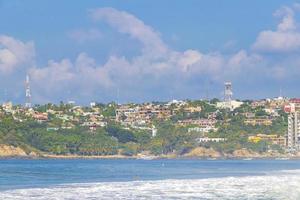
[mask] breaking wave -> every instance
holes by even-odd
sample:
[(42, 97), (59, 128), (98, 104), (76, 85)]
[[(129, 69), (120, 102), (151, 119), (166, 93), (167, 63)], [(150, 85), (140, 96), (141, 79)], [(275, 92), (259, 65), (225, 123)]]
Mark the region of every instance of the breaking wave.
[(171, 179), (166, 180), (152, 181), (111, 182), (92, 183), (80, 184), (69, 184), (59, 185), (43, 188), (36, 188), (8, 190), (0, 192), (0, 199), (13, 200), (65, 200), (70, 200), (101, 199), (105, 200), (120, 199), (153, 199), (157, 200), (178, 199), (195, 199), (212, 200), (216, 199), (229, 200), (236, 199), (245, 200), (243, 199), (260, 200), (274, 199), (283, 200), (293, 200), (300, 199), (300, 170), (292, 170), (290, 171), (283, 171), (275, 173), (271, 173), (264, 176), (230, 177), (219, 178), (175, 180)]

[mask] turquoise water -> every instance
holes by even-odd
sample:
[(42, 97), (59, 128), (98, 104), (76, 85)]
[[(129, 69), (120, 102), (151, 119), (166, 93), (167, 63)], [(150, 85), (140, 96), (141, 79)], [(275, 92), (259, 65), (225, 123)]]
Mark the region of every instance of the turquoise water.
[(66, 160), (33, 160), (10, 159), (6, 160), (0, 160), (0, 199), (98, 199), (300, 199), (300, 161), (294, 160), (253, 160), (249, 161), (243, 160), (86, 160), (82, 159)]

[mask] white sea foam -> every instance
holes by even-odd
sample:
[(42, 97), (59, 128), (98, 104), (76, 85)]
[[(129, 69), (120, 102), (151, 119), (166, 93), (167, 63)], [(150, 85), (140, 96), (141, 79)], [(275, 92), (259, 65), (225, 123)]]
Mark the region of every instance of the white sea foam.
[(293, 171), (285, 171), (278, 173), (273, 173), (265, 176), (232, 177), (203, 179), (173, 180), (147, 181), (117, 182), (89, 183), (87, 184), (71, 184), (54, 186), (46, 188), (17, 189), (4, 191), (0, 192), (0, 199), (11, 200), (80, 200), (96, 200), (101, 199), (105, 200), (122, 199), (153, 199), (157, 200), (178, 199), (195, 199), (212, 200), (216, 199), (229, 200), (235, 199), (264, 200), (268, 199), (289, 200), (295, 200), (300, 199), (300, 170)]

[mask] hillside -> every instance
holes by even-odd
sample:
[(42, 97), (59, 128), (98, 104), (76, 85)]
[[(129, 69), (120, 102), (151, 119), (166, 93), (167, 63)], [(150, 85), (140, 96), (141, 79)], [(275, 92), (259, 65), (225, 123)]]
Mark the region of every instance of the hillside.
[(107, 104), (98, 104), (92, 107), (84, 107), (61, 103), (60, 105), (49, 104), (36, 106), (31, 109), (26, 109), (21, 106), (3, 105), (0, 109), (0, 156), (33, 156), (45, 154), (52, 155), (104, 156), (118, 155), (127, 156), (134, 156), (146, 151), (153, 155), (170, 155), (198, 157), (242, 157), (264, 155), (270, 155), (271, 151), (275, 155), (284, 153), (284, 135), (287, 128), (287, 115), (281, 110), (285, 102), (279, 105), (264, 101), (258, 103), (249, 101), (241, 102), (237, 108), (231, 110), (218, 107), (218, 100), (214, 99), (210, 101), (186, 101), (169, 103), (159, 102), (144, 104), (138, 104), (118, 105), (113, 103)]

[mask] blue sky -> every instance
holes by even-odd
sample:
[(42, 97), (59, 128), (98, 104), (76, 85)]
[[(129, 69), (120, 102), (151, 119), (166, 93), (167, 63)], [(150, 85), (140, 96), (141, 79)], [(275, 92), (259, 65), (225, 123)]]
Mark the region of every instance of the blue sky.
[(189, 0), (156, 1), (134, 0), (85, 1), (15, 0), (0, 0), (0, 101), (10, 100), (19, 103), (24, 103), (24, 74), (29, 73), (31, 78), (32, 98), (33, 103), (41, 103), (74, 100), (79, 103), (87, 103), (91, 101), (109, 102), (114, 100), (121, 102), (134, 102), (179, 99), (197, 99), (207, 97), (222, 97), (223, 81), (233, 81), (234, 96), (241, 99), (254, 98), (264, 98), (278, 96), (280, 88), (286, 96), (300, 96), (299, 88), (300, 62), (298, 56), (300, 48), (299, 15), (300, 7), (296, 1), (265, 1), (255, 0), (251, 1)]

